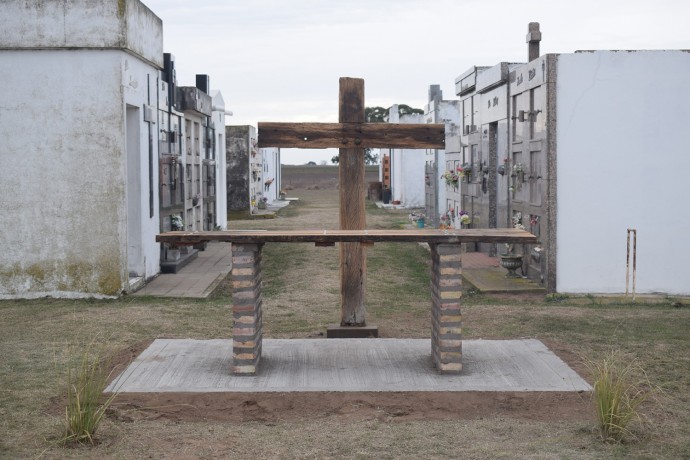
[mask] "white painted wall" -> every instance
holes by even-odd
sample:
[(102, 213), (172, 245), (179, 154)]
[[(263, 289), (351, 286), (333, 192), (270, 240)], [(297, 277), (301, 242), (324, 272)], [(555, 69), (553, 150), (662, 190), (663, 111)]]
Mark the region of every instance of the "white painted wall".
[(637, 254), (637, 293), (690, 294), (690, 243), (690, 214), (687, 210), (687, 177), (690, 167), (690, 94), (686, 80), (690, 72), (690, 53), (679, 51), (637, 51), (633, 52), (601, 52), (560, 55), (558, 59), (557, 108), (558, 241), (557, 264), (557, 290), (561, 292), (620, 293), (625, 291), (626, 228), (638, 229)]
[(216, 225), (223, 229), (227, 229), (227, 186), (226, 169), (227, 165), (225, 151), (225, 125), (226, 109), (224, 100), (221, 92), (217, 90), (211, 91), (213, 112), (212, 113), (212, 121), (215, 127), (216, 156)]
[[(424, 121), (426, 123), (441, 123), (445, 124), (446, 143), (446, 149), (433, 150), (435, 159), (437, 166), (437, 181), (436, 208), (440, 215), (447, 210), (447, 199), (461, 201), (455, 197), (448, 196), (452, 194), (446, 185), (444, 180), (439, 178), (446, 169), (447, 154), (456, 156), (460, 153), (461, 147), (460, 104), (460, 100), (441, 100), (439, 101), (430, 101), (425, 108), (426, 115)], [(457, 194), (459, 196), (459, 188)]]
[[(390, 149), (391, 163), (391, 180), (392, 200), (399, 200), (401, 205), (408, 207), (424, 207), (425, 201), (425, 151), (416, 149)], [(397, 105), (393, 105), (389, 110), (389, 123), (425, 123), (424, 115), (419, 114), (410, 114), (399, 117)]]
[(30, 49), (53, 48), (102, 48), (117, 49), (126, 48), (143, 59), (161, 67), (163, 63), (163, 40), (162, 21), (147, 7), (138, 0), (106, 1), (83, 0), (57, 1), (43, 1), (3, 0), (0, 4), (0, 17), (4, 18), (0, 32), (0, 45), (4, 48), (21, 48)]
[[(149, 204), (148, 129), (143, 120), (143, 105), (148, 103), (148, 88), (154, 96), (158, 68), (150, 63), (162, 62), (162, 22), (137, 0), (118, 2), (95, 2), (84, 0), (65, 2), (29, 2), (9, 0), (0, 3), (0, 16), (5, 19), (0, 34), (0, 135), (3, 140), (0, 156), (3, 166), (0, 170), (0, 240), (6, 248), (0, 261), (0, 298), (114, 296), (127, 289), (129, 268), (141, 269), (141, 276), (152, 276), (158, 272), (157, 213), (151, 216)], [(157, 142), (154, 142), (154, 203), (157, 210)], [(131, 107), (129, 131), (126, 122), (127, 107)], [(149, 27), (144, 33), (135, 24)], [(129, 265), (127, 255), (136, 252)]]
[[(263, 177), (262, 181), (264, 184), (263, 196), (268, 198), (268, 205), (279, 198), (280, 174), (280, 149), (275, 147), (271, 147), (269, 148), (262, 148), (260, 149), (263, 160)], [(273, 179), (270, 185), (266, 186), (265, 182), (271, 179)]]
[(125, 253), (126, 227), (124, 105), (121, 92), (122, 63), (120, 51), (55, 52), (51, 51), (5, 51), (0, 54), (0, 68), (13, 70), (0, 73), (3, 103), (0, 109), (0, 137), (3, 141), (0, 177), (3, 217), (0, 221), (0, 238), (5, 249), (0, 265), (0, 293), (1, 297), (77, 296), (81, 293), (117, 294), (125, 283), (126, 267)]
[[(135, 231), (135, 236), (127, 235), (128, 247), (126, 254), (128, 259), (128, 274), (132, 272), (147, 279), (160, 272), (160, 244), (155, 242), (155, 237), (160, 231), (159, 200), (159, 174), (158, 147), (159, 127), (157, 123), (157, 87), (159, 83), (159, 70), (148, 63), (121, 51), (118, 56), (122, 63), (122, 92), (125, 107), (137, 107), (138, 111), (139, 170), (132, 174), (126, 173), (126, 190), (129, 204), (138, 202), (138, 206), (127, 205), (126, 219), (135, 222), (128, 224), (128, 232)], [(143, 120), (144, 106), (150, 106), (153, 123), (149, 124)], [(101, 91), (100, 86), (96, 80), (93, 91)], [(126, 128), (124, 135), (127, 140), (130, 134)], [(150, 193), (152, 192), (153, 210), (150, 205)], [(134, 197), (130, 197), (131, 192), (139, 190)], [(130, 151), (125, 153), (130, 162)], [(130, 185), (132, 181), (136, 182), (134, 188)], [(151, 168), (151, 179), (149, 175), (149, 164)]]

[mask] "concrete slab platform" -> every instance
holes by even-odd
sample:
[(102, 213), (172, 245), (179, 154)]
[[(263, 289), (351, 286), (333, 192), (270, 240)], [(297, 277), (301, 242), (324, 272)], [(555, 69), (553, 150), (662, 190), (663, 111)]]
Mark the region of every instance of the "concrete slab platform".
[(508, 391), (512, 392), (535, 391), (590, 391), (591, 386), (537, 339), (505, 340), (463, 340), (463, 370), (461, 375), (439, 375), (433, 367), (430, 355), (430, 339), (264, 339), (260, 373), (256, 376), (235, 376), (230, 373), (232, 358), (232, 340), (157, 339), (108, 387), (107, 391), (134, 392), (298, 392), (321, 391), (350, 392), (364, 391), (383, 392), (412, 391)]

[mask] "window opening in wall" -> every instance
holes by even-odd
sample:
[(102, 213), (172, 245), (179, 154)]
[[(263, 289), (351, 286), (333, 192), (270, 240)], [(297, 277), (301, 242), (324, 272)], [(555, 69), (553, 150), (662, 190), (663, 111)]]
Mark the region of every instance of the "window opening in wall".
[(540, 151), (530, 151), (530, 169), (529, 173), (530, 195), (530, 203), (540, 203), (538, 185), (538, 180), (540, 177), (539, 165), (539, 161)]
[(540, 237), (540, 220), (541, 220), (540, 216), (532, 214), (530, 214), (529, 219), (529, 226), (528, 226), (530, 233), (534, 234), (536, 237)]
[(471, 158), (470, 167), (471, 165), (470, 179), (474, 179), (476, 176), (478, 168), (478, 164), (479, 160), (478, 155), (478, 145), (473, 143), (470, 147), (471, 151), (470, 154)]
[(192, 124), (191, 120), (185, 120), (185, 126), (186, 128), (185, 133), (186, 147), (186, 151), (187, 155), (192, 155)]
[(511, 183), (510, 187), (512, 194), (513, 199), (517, 201), (521, 200), (522, 196), (523, 195), (516, 193), (522, 190), (522, 186), (525, 178), (525, 166), (522, 162), (522, 152), (513, 152), (512, 160), (512, 164), (510, 174)]
[(530, 139), (534, 139), (534, 134), (535, 130), (534, 127), (535, 123), (534, 100), (534, 94), (535, 90), (531, 88), (529, 95), (530, 100), (529, 101), (529, 113), (528, 117), (529, 127)]
[(185, 165), (186, 178), (187, 188), (187, 194), (186, 198), (191, 200), (193, 191), (192, 184), (192, 170), (191, 165), (187, 164), (188, 165)]

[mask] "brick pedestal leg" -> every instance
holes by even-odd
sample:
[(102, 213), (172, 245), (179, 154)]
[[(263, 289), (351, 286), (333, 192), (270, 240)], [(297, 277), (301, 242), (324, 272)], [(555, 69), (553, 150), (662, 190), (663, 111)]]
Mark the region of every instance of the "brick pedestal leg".
[(432, 360), (438, 371), (444, 374), (459, 374), (462, 368), (461, 304), (462, 289), (461, 274), (461, 244), (430, 244), (432, 260), (432, 275), (431, 280), (432, 302)]
[(261, 265), (261, 254), (262, 244), (232, 244), (232, 280), (233, 344), (233, 362), (232, 373), (239, 375), (256, 375), (261, 355), (262, 339), (262, 299), (261, 288), (262, 284)]

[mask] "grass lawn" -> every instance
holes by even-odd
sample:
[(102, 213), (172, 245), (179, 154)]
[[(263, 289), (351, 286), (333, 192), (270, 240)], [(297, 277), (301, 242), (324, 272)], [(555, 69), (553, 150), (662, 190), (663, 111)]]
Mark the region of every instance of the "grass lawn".
[[(398, 421), (370, 415), (350, 416), (347, 411), (313, 414), (303, 419), (237, 422), (205, 420), (202, 413), (196, 421), (130, 417), (120, 410), (107, 416), (98, 434), (99, 443), (95, 446), (67, 448), (55, 446), (63, 416), (55, 403), (65, 392), (67, 362), (79, 359), (79, 346), (98, 335), (112, 354), (155, 338), (229, 338), (232, 327), (226, 283), (211, 299), (197, 300), (127, 297), (112, 301), (43, 299), (0, 303), (0, 458), (373, 458), (690, 458), (690, 306), (685, 299), (679, 306), (668, 298), (634, 304), (589, 297), (559, 299), (467, 296), (462, 300), (465, 338), (506, 338), (535, 337), (565, 352), (575, 361), (594, 360), (613, 347), (638, 362), (662, 393), (642, 407), (648, 422), (632, 427), (637, 439), (618, 445), (601, 442), (593, 420), (536, 420), (513, 418), (496, 409), (471, 420), (461, 415), (441, 420), (408, 419)], [(264, 332), (267, 337), (306, 337), (338, 320), (339, 298), (338, 249), (299, 245), (267, 245), (264, 252)], [(381, 335), (388, 337), (429, 337), (430, 326), (428, 254), (421, 246), (406, 244), (378, 244), (368, 251), (368, 322), (380, 325)], [(231, 222), (233, 228), (335, 228), (337, 224), (337, 192), (295, 190), (291, 193), (301, 199), (288, 213), (273, 220)], [(369, 209), (369, 227), (405, 226), (405, 213)]]

